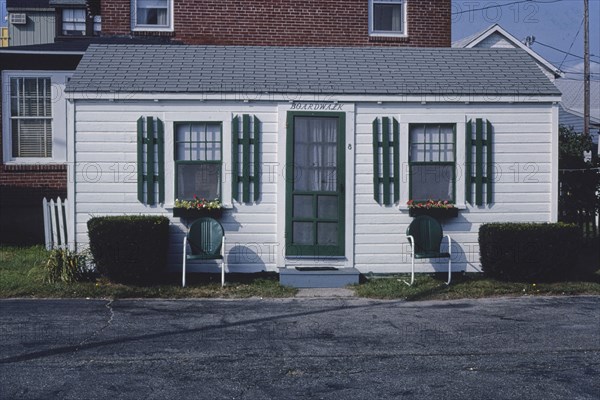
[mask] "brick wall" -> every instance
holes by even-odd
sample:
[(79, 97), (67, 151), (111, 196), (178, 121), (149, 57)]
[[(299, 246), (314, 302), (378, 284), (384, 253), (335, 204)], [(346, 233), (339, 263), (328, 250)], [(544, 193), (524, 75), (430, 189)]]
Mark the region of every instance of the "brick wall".
[(166, 35), (188, 44), (253, 45), (315, 45), (328, 46), (389, 45), (428, 47), (449, 47), (451, 43), (451, 0), (409, 0), (407, 4), (408, 24), (408, 38), (390, 38), (368, 37), (368, 0), (206, 0), (174, 1), (175, 32), (160, 33), (130, 32), (130, 0), (102, 0), (102, 35)]

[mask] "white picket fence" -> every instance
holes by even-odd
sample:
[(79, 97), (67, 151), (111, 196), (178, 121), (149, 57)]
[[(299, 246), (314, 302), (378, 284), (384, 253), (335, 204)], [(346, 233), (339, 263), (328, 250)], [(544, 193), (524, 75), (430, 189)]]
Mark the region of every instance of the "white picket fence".
[(68, 208), (68, 201), (66, 198), (63, 202), (59, 196), (55, 202), (52, 198), (49, 202), (45, 197), (43, 200), (43, 214), (44, 220), (45, 242), (46, 248), (49, 250), (59, 248), (66, 248), (68, 245), (68, 226), (67, 222)]

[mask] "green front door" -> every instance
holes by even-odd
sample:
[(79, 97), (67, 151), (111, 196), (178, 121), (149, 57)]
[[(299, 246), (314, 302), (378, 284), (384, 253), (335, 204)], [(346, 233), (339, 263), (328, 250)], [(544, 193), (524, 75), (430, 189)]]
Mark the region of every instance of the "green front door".
[(344, 256), (344, 240), (345, 170), (344, 153), (345, 117), (344, 113), (331, 113), (289, 112), (287, 122), (286, 206), (286, 256), (308, 256), (313, 257)]

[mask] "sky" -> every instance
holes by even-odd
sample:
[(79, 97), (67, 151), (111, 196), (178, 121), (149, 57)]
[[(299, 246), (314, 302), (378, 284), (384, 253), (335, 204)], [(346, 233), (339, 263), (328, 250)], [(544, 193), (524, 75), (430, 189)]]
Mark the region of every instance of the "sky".
[[(452, 41), (457, 40), (484, 30), (496, 22), (518, 39), (523, 41), (527, 36), (535, 36), (535, 41), (531, 48), (548, 61), (566, 73), (569, 79), (583, 80), (584, 29), (582, 25), (584, 4), (584, 0), (452, 0)], [(590, 30), (590, 53), (592, 80), (596, 81), (600, 80), (600, 0), (589, 0), (590, 6), (589, 20)], [(546, 46), (551, 46), (561, 51), (552, 49)], [(567, 55), (566, 52), (576, 56)]]

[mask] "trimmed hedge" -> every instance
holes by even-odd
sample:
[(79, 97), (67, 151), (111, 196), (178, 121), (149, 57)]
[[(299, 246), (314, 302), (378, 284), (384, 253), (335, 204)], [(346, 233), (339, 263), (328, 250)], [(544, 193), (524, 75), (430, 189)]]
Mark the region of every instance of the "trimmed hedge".
[(493, 223), (481, 225), (479, 231), (480, 258), (484, 274), (489, 277), (507, 281), (530, 282), (547, 282), (568, 280), (578, 276), (577, 258), (581, 248), (582, 237), (581, 230), (575, 225), (560, 223)]
[(165, 269), (167, 256), (169, 225), (169, 218), (160, 216), (145, 216), (123, 216), (95, 217), (90, 219), (87, 224), (91, 250), (98, 272), (114, 282), (125, 283), (141, 283), (154, 281)]

